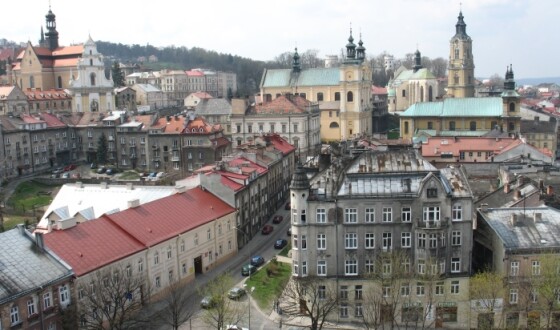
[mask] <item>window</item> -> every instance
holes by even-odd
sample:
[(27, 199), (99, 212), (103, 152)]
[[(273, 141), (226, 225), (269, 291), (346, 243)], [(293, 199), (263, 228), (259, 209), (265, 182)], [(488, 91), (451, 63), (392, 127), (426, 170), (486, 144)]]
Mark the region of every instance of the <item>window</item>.
[(401, 213), (401, 221), (404, 222), (411, 222), (411, 208), (409, 207), (403, 207)]
[(509, 298), (509, 303), (512, 304), (517, 304), (518, 302), (518, 289), (514, 288), (515, 289), (510, 289)]
[(390, 260), (383, 260), (382, 265), (382, 275), (387, 276), (391, 275), (392, 271), (392, 265)]
[(323, 94), (324, 93), (321, 92), (317, 93), (317, 101), (323, 101)]
[(429, 248), (437, 248), (437, 234), (429, 234)]
[(307, 245), (306, 244), (307, 240), (306, 239), (306, 235), (302, 235), (301, 238), (301, 249), (303, 250), (307, 249)]
[(319, 223), (326, 223), (326, 210), (323, 208), (318, 208), (316, 211), (316, 222)]
[(297, 235), (293, 234), (295, 235), (291, 235), (293, 236), (293, 249), (298, 249), (298, 239)]
[(347, 303), (341, 303), (340, 308), (340, 317), (343, 318), (347, 318), (348, 316), (348, 308)]
[(159, 253), (156, 251), (154, 255), (154, 265), (157, 265), (159, 262)]
[(347, 102), (353, 102), (353, 94), (350, 90), (348, 93), (347, 91)]
[(426, 270), (425, 265), (425, 261), (423, 260), (418, 260), (418, 265), (417, 263), (418, 269), (418, 274), (425, 274)]
[(406, 91), (404, 88), (402, 91), (402, 97), (406, 97)]
[(52, 293), (48, 292), (44, 294), (43, 295), (43, 307), (45, 310), (51, 307), (52, 307), (52, 301), (51, 294)]
[(156, 288), (160, 288), (161, 286), (161, 280), (160, 276), (156, 276), (155, 279), (155, 284)]
[(138, 262), (138, 272), (143, 272), (143, 261), (141, 258)]
[(322, 285), (321, 284), (318, 288), (318, 298), (321, 299), (325, 299), (326, 297), (326, 286)]
[(411, 246), (411, 233), (409, 232), (402, 232), (401, 235), (401, 247), (406, 248), (410, 248)]
[(348, 249), (357, 249), (357, 233), (346, 233), (345, 236), (345, 248)]
[(60, 303), (65, 306), (69, 304), (70, 302), (69, 291), (68, 286), (64, 285), (59, 288), (59, 293)]
[(340, 287), (340, 299), (344, 299), (344, 300), (348, 299), (348, 286), (343, 285), (343, 286)]
[(450, 121), (449, 124), (449, 130), (451, 131), (455, 131), (456, 128), (455, 121)]
[(461, 263), (460, 258), (452, 258), (451, 261), (451, 272), (453, 273), (457, 273), (461, 271)]
[(462, 239), (461, 231), (452, 231), (452, 242), (451, 240), (452, 246), (460, 246), (461, 244), (461, 237)]
[(424, 296), (425, 294), (425, 287), (423, 282), (417, 282), (416, 289), (416, 295), (419, 296)]
[(382, 222), (392, 222), (392, 208), (390, 207), (385, 207), (383, 208), (382, 217)]
[(37, 313), (36, 311), (35, 302), (33, 298), (32, 298), (27, 301), (28, 317), (33, 315)]
[(427, 191), (427, 197), (430, 198), (437, 198), (437, 188), (428, 188)]
[(435, 288), (435, 294), (438, 295), (443, 295), (444, 293), (444, 283), (442, 282), (437, 282)]
[(428, 130), (432, 130), (433, 128), (433, 122), (429, 121), (427, 124), (427, 128)]
[(297, 261), (293, 261), (293, 274), (295, 275), (299, 275), (298, 268), (298, 263)]
[(426, 234), (424, 233), (417, 233), (417, 242), (418, 248), (420, 248), (424, 249), (426, 246)]
[(532, 275), (540, 275), (541, 269), (540, 262), (541, 261), (535, 260), (533, 261), (532, 262)]
[(451, 294), (459, 294), (459, 281), (451, 281)]
[(355, 295), (354, 299), (357, 300), (362, 300), (363, 298), (363, 289), (362, 285), (356, 285), (355, 288)]
[(374, 271), (374, 261), (370, 259), (366, 259), (368, 260), (365, 260), (365, 272), (368, 273), (373, 273)]
[(340, 92), (335, 92), (334, 96), (335, 100), (336, 101), (340, 101)]
[(167, 249), (167, 259), (171, 259), (172, 255), (172, 248), (169, 246)]
[(355, 316), (356, 318), (360, 318), (363, 317), (363, 310), (362, 303), (356, 303), (355, 306)]
[(346, 208), (345, 211), (345, 222), (348, 223), (356, 223), (357, 221), (357, 209), (355, 208)]
[(375, 209), (373, 208), (366, 208), (365, 211), (365, 222), (367, 223), (371, 223), (375, 221)]
[(400, 295), (404, 297), (408, 297), (410, 294), (410, 286), (407, 284), (405, 284), (401, 286), (400, 291)]
[(454, 204), (452, 208), (452, 220), (454, 221), (458, 221), (462, 220), (462, 206), (459, 204)]
[(519, 261), (512, 261), (510, 265), (510, 275), (513, 276), (518, 276), (519, 274)]
[(470, 131), (476, 131), (476, 123), (475, 121), (471, 121), (469, 125), (470, 127)]
[(301, 210), (301, 215), (300, 217), (302, 222), (305, 222), (306, 220), (306, 210)]
[(326, 235), (324, 234), (317, 234), (317, 249), (321, 250), (325, 250), (326, 248)]
[(388, 232), (384, 232), (382, 235), (382, 246), (384, 250), (390, 250), (392, 247), (392, 233)]
[(307, 261), (302, 261), (302, 274), (303, 276), (307, 276)]
[(15, 325), (20, 323), (19, 309), (18, 306), (14, 305), (15, 306), (12, 306), (10, 311), (11, 325)]
[(317, 275), (320, 276), (326, 276), (326, 260), (318, 260), (317, 263)]
[(366, 233), (365, 236), (365, 248), (368, 249), (373, 249), (375, 246), (375, 240), (374, 233)]
[(389, 286), (383, 286), (382, 289), (382, 293), (383, 297), (387, 298), (391, 296), (391, 287)]
[(357, 275), (358, 273), (358, 264), (357, 260), (353, 259), (349, 259), (351, 260), (345, 260), (345, 275)]
[(437, 206), (430, 206), (428, 207), (424, 207), (423, 211), (423, 221), (433, 221), (437, 222), (440, 221), (440, 208)]

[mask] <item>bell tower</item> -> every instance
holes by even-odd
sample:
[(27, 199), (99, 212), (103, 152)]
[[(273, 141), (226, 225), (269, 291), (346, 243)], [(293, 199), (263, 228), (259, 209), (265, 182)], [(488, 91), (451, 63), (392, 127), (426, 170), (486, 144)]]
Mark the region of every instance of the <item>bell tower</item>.
[(450, 97), (461, 98), (474, 97), (474, 62), (472, 52), (472, 39), (466, 34), (466, 26), (462, 12), (460, 11), (457, 22), (455, 35), (450, 39), (450, 51), (448, 73), (448, 85), (447, 96)]

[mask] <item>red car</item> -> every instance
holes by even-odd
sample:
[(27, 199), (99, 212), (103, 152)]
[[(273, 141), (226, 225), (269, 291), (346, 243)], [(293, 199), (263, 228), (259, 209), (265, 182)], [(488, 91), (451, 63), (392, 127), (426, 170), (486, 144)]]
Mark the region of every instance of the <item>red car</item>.
[(77, 168), (77, 166), (73, 164), (69, 164), (71, 165), (66, 165), (68, 166), (64, 167), (64, 171), (67, 172), (67, 171), (71, 171)]
[(275, 215), (272, 222), (275, 224), (278, 224), (282, 222), (283, 218), (283, 216), (281, 215)]
[(289, 202), (288, 201), (285, 205), (285, 210), (290, 210), (291, 208), (291, 203)]
[(266, 225), (262, 228), (262, 231), (261, 231), (263, 235), (267, 235), (271, 233), (273, 230), (273, 226), (268, 224)]

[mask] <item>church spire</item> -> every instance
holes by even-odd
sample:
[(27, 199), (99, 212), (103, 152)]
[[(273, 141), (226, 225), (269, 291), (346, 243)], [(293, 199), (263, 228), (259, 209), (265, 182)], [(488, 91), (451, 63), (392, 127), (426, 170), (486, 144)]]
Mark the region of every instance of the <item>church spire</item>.
[(460, 10), (457, 23), (456, 24), (456, 36), (468, 36), (466, 32), (466, 24), (464, 21), (464, 17), (462, 13), (462, 10)]
[(46, 45), (47, 43), (49, 50), (53, 50), (59, 47), (58, 40), (58, 33), (56, 29), (56, 17), (52, 11), (49, 4), (49, 10), (46, 16), (46, 25), (47, 29), (46, 38)]
[(360, 34), (360, 38), (358, 44), (357, 51), (356, 55), (358, 60), (362, 61), (365, 60), (365, 51), (366, 49), (363, 45), (363, 43), (361, 33)]
[(413, 72), (416, 72), (422, 68), (421, 59), (421, 54), (419, 50), (417, 49), (415, 53), (415, 63), (413, 67)]
[(292, 66), (293, 72), (300, 72), (301, 70), (300, 62), (299, 59), (300, 59), (296, 46), (295, 50), (295, 54), (294, 52)]
[(516, 84), (514, 79), (514, 75), (512, 67), (512, 64), (510, 64), (508, 68), (507, 66), (505, 77), (504, 86), (504, 90), (515, 90), (515, 86)]
[(354, 39), (352, 35), (352, 29), (350, 26), (350, 35), (348, 39), (348, 43), (346, 46), (347, 52), (346, 57), (351, 60), (356, 58), (356, 54), (355, 51), (356, 45), (353, 43)]

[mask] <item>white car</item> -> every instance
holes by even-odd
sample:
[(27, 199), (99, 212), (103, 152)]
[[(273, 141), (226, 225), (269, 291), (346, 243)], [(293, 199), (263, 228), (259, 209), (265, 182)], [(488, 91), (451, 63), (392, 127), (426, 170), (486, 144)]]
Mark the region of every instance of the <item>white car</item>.
[(227, 325), (225, 329), (226, 330), (249, 330), (249, 328), (242, 327), (237, 325)]

